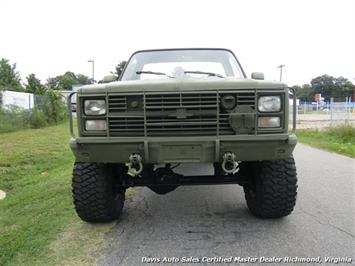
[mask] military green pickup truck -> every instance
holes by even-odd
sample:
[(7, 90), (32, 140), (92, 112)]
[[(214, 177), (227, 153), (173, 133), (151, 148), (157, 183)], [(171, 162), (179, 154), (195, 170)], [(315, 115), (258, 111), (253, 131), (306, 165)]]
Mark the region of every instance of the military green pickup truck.
[[(233, 52), (227, 49), (161, 49), (136, 51), (128, 61), (118, 81), (84, 86), (76, 94), (77, 116), (77, 130), (74, 130), (72, 115), (70, 121), (71, 142), (70, 146), (75, 157), (73, 173), (73, 194), (75, 209), (82, 220), (90, 222), (107, 222), (118, 218), (123, 208), (126, 188), (137, 186), (145, 186), (160, 194), (168, 193), (181, 185), (226, 184), (238, 184), (243, 186), (248, 207), (255, 216), (263, 218), (273, 218), (285, 216), (291, 213), (295, 205), (297, 192), (297, 178), (295, 164), (292, 153), (297, 142), (295, 131), (295, 112), (293, 112), (293, 127), (289, 130), (289, 104), (291, 92), (287, 85), (281, 82), (265, 81), (262, 73), (252, 73), (251, 80), (247, 78), (241, 66)], [(173, 171), (179, 164), (209, 163), (214, 165), (214, 174), (186, 176)], [(67, 104), (71, 111), (71, 96)]]

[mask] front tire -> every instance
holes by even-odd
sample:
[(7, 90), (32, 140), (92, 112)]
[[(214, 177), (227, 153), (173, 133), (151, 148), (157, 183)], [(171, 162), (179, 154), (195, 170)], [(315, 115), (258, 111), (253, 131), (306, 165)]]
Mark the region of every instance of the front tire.
[(297, 192), (297, 176), (295, 162), (292, 156), (287, 159), (271, 161), (265, 161), (248, 163), (248, 170), (250, 177), (248, 184), (244, 186), (244, 189), (247, 205), (252, 214), (261, 218), (277, 218), (289, 215), (293, 210), (296, 202)]
[(104, 164), (90, 163), (84, 163), (76, 162), (74, 165), (72, 183), (73, 200), (76, 211), (79, 217), (86, 222), (109, 222), (118, 218), (122, 211), (125, 198), (125, 190), (120, 188), (114, 177), (113, 169)]

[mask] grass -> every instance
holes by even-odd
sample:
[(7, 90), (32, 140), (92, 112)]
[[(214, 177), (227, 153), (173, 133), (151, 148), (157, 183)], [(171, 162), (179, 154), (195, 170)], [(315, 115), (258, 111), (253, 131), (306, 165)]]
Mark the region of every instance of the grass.
[(355, 128), (351, 126), (341, 126), (343, 127), (338, 127), (320, 131), (318, 130), (297, 130), (297, 135), (300, 142), (319, 148), (345, 155), (350, 157), (355, 158)]
[(20, 130), (25, 128), (29, 128), (30, 115), (29, 112), (23, 111), (6, 111), (0, 108), (0, 133), (4, 133), (9, 132)]
[(83, 264), (87, 265), (94, 264), (98, 253), (105, 243), (104, 233), (111, 228), (114, 224), (98, 225), (92, 225), (80, 221), (73, 210), (71, 195), (71, 174), (73, 162), (73, 156), (68, 146), (69, 138), (67, 123), (40, 129), (28, 129), (10, 133), (0, 134), (0, 189), (7, 193), (7, 197), (0, 201), (0, 265), (72, 265)]

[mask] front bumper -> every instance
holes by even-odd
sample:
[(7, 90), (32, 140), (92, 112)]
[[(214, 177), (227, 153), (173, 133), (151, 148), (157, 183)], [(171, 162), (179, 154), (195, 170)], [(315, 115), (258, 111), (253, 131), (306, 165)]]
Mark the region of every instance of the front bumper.
[(77, 162), (124, 163), (128, 161), (128, 157), (133, 153), (139, 153), (143, 159), (143, 163), (194, 163), (198, 162), (205, 163), (220, 162), (224, 153), (229, 152), (235, 153), (237, 161), (273, 160), (286, 158), (292, 153), (297, 142), (297, 138), (295, 134), (284, 134), (256, 135), (247, 135), (215, 137), (180, 137), (178, 141), (172, 137), (131, 138), (125, 137), (105, 137), (101, 138), (95, 137), (80, 137), (75, 139), (71, 139), (70, 146), (75, 156)]

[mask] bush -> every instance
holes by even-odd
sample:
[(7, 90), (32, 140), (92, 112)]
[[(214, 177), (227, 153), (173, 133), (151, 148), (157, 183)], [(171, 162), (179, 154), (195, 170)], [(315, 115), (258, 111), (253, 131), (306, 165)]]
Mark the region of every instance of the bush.
[(46, 116), (43, 112), (37, 109), (34, 109), (31, 114), (29, 122), (30, 122), (30, 127), (33, 128), (38, 128), (45, 127), (47, 125), (47, 121)]
[(0, 133), (10, 132), (31, 127), (32, 128), (39, 128), (43, 127), (47, 125), (57, 124), (60, 122), (65, 120), (68, 116), (68, 112), (66, 106), (60, 93), (55, 91), (48, 90), (45, 95), (41, 96), (36, 95), (35, 100), (35, 108), (30, 111), (16, 106), (9, 106), (5, 108), (0, 108)]
[(61, 94), (57, 92), (52, 90), (48, 90), (45, 95), (43, 103), (41, 108), (45, 115), (46, 115), (47, 123), (50, 124), (55, 124), (66, 119), (67, 115), (67, 110), (66, 106), (63, 101), (62, 95)]
[(0, 133), (12, 132), (13, 131), (19, 130), (24, 128), (28, 128), (29, 124), (30, 113), (16, 106), (10, 106), (6, 109), (4, 109), (0, 108)]

